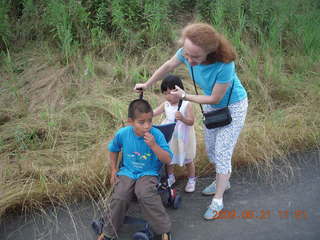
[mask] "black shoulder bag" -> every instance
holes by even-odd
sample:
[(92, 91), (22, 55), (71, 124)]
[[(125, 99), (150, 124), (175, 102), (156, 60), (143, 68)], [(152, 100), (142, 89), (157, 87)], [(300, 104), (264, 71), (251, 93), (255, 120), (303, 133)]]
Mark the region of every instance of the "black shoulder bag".
[[(234, 83), (234, 79), (232, 85), (232, 87), (229, 96), (227, 106), (217, 110), (213, 110), (205, 113), (201, 104), (199, 104), (203, 115), (203, 122), (207, 129), (211, 129), (228, 125), (232, 122), (232, 119), (230, 111), (228, 107), (232, 92)], [(192, 79), (193, 81), (196, 94), (198, 95), (197, 89), (194, 78), (193, 67), (191, 66)]]

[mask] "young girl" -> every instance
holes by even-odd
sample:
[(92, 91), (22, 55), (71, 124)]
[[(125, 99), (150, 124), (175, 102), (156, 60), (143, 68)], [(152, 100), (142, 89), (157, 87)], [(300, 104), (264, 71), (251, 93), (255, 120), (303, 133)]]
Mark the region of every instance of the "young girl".
[[(171, 162), (167, 167), (168, 175), (169, 179), (168, 180), (169, 186), (175, 183), (174, 169), (174, 164), (178, 164), (180, 166), (186, 166), (188, 174), (188, 181), (185, 187), (185, 192), (194, 192), (196, 183), (195, 172), (195, 168), (193, 160), (195, 158), (196, 150), (196, 138), (193, 125), (194, 123), (194, 117), (192, 105), (189, 101), (183, 101), (179, 103), (179, 97), (169, 93), (177, 86), (184, 89), (181, 79), (174, 75), (169, 75), (161, 82), (161, 92), (164, 94), (166, 101), (164, 102), (154, 110), (154, 116), (164, 113), (166, 118), (161, 124), (176, 122), (177, 121), (172, 138), (169, 144), (174, 156)], [(179, 105), (180, 109), (178, 111)]]

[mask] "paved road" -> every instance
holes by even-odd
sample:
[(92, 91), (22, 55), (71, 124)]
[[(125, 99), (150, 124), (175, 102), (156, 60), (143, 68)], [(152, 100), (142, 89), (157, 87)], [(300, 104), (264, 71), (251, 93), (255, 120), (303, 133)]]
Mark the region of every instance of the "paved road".
[[(291, 157), (292, 167), (292, 173), (287, 165), (276, 169), (274, 176), (267, 179), (257, 177), (256, 172), (250, 172), (244, 169), (234, 173), (231, 180), (232, 188), (225, 195), (224, 199), (226, 216), (222, 219), (211, 221), (202, 220), (202, 215), (211, 200), (207, 197), (201, 195), (201, 189), (211, 182), (211, 177), (198, 179), (197, 192), (190, 194), (181, 192), (183, 203), (178, 210), (168, 209), (173, 223), (173, 235), (175, 240), (184, 240), (188, 239), (199, 240), (226, 239), (288, 239), (292, 240), (299, 239), (307, 240), (312, 239), (320, 239), (320, 209), (319, 205), (320, 195), (320, 152), (313, 152)], [(97, 205), (91, 202), (81, 202), (65, 208), (48, 209), (46, 213), (26, 217), (12, 216), (3, 220), (0, 226), (0, 240), (25, 240), (46, 239), (63, 240), (94, 239), (89, 225), (92, 219), (100, 215)], [(125, 225), (121, 231), (120, 239), (126, 240), (142, 226)], [(178, 188), (183, 188), (184, 179), (178, 184)], [(134, 214), (137, 210), (136, 205), (130, 210)]]

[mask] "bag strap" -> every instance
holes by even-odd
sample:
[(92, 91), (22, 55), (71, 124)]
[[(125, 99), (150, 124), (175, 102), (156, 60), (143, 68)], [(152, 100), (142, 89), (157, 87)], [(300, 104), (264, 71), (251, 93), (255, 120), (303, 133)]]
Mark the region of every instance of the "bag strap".
[[(197, 89), (195, 82), (193, 70), (193, 68), (191, 65), (191, 70), (192, 78), (196, 94), (199, 95)], [(228, 98), (227, 107), (229, 104), (230, 100), (233, 89), (234, 83), (234, 79), (233, 81), (230, 93)], [(204, 114), (203, 108), (201, 103), (200, 105), (199, 103), (201, 110), (202, 114)]]
[[(179, 111), (182, 105), (183, 100), (181, 99), (180, 98), (178, 105), (178, 107), (177, 111)], [(176, 122), (177, 122), (176, 118), (175, 121)]]

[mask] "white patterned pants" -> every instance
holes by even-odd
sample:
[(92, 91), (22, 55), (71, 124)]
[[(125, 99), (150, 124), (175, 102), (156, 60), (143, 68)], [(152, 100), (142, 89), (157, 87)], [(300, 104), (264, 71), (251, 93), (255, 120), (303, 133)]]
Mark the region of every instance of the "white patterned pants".
[[(215, 164), (216, 173), (221, 174), (226, 174), (231, 173), (232, 169), (231, 162), (232, 155), (240, 133), (244, 125), (248, 107), (248, 102), (247, 98), (240, 101), (229, 105), (230, 110), (232, 118), (232, 122), (228, 125), (222, 127), (211, 129), (207, 129), (204, 125), (204, 132), (206, 149), (210, 162)], [(216, 109), (208, 105), (204, 105), (204, 112), (210, 111)]]

